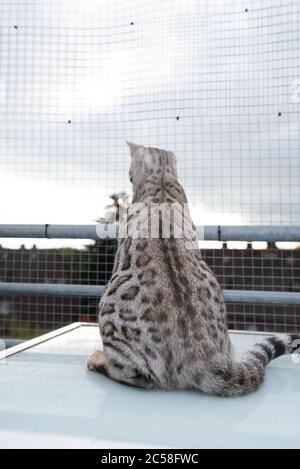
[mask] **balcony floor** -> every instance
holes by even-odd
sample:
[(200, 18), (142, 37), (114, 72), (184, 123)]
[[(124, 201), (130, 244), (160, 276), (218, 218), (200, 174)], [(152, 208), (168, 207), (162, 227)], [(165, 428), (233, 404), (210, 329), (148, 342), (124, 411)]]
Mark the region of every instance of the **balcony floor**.
[[(176, 391), (142, 390), (120, 385), (99, 374), (87, 371), (85, 367), (86, 357), (101, 345), (97, 326), (77, 323), (0, 353), (0, 447), (76, 447), (99, 448), (135, 447), (240, 448), (300, 448), (300, 364), (294, 364), (290, 356), (281, 357), (268, 366), (265, 382), (259, 390), (252, 394), (241, 398), (224, 398), (209, 396), (197, 391)], [(266, 335), (265, 334), (233, 332), (231, 336), (238, 354)]]

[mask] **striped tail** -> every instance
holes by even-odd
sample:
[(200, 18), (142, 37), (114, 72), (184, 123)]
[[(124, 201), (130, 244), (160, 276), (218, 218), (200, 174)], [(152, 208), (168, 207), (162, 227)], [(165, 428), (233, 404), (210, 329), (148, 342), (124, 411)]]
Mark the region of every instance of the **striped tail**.
[(215, 355), (209, 363), (208, 372), (203, 379), (200, 388), (204, 391), (213, 394), (227, 396), (240, 396), (254, 391), (263, 381), (266, 366), (272, 360), (282, 355), (293, 353), (300, 345), (300, 334), (293, 334), (280, 337), (278, 336), (272, 336), (254, 345), (240, 361), (235, 361), (221, 354)]

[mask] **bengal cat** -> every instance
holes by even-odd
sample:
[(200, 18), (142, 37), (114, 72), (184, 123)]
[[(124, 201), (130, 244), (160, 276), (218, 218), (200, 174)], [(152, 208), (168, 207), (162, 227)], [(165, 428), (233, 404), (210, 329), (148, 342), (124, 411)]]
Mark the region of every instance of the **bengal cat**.
[[(227, 396), (246, 394), (256, 389), (263, 380), (266, 365), (273, 359), (285, 353), (292, 353), (294, 339), (300, 339), (300, 335), (288, 335), (281, 337), (271, 336), (255, 346), (238, 362), (233, 357), (227, 327), (225, 303), (221, 289), (215, 276), (201, 257), (197, 242), (196, 230), (188, 212), (186, 194), (177, 179), (175, 155), (171, 152), (129, 143), (131, 155), (130, 177), (133, 187), (133, 202), (127, 222), (122, 227), (112, 276), (100, 303), (99, 317), (100, 329), (103, 342), (103, 351), (97, 351), (89, 357), (87, 364), (88, 368), (104, 374), (116, 381), (145, 388), (178, 389), (196, 388), (205, 392)], [(150, 207), (158, 214), (158, 233), (154, 234)], [(180, 236), (175, 236), (181, 226), (180, 213), (185, 208), (183, 219), (185, 227)], [(170, 212), (170, 206), (175, 206), (173, 216)], [(135, 225), (143, 228), (138, 231)]]

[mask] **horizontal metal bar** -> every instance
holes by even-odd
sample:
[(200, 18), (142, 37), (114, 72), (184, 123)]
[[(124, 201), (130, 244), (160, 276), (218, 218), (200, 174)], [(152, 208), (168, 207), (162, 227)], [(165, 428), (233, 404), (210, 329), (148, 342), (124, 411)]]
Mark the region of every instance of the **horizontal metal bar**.
[(96, 224), (90, 225), (65, 225), (37, 224), (0, 224), (0, 238), (46, 238), (53, 239), (51, 238), (61, 239), (100, 239), (96, 232)]
[(19, 296), (17, 295), (48, 296), (73, 297), (99, 297), (104, 293), (105, 286), (64, 284), (34, 283), (5, 282), (4, 282), (0, 282), (0, 295), (6, 295)]
[(300, 241), (300, 225), (250, 225), (248, 226), (208, 226), (204, 227), (204, 239), (207, 240), (234, 241), (266, 241), (270, 242), (283, 241), (292, 241), (296, 242)]
[(3, 340), (5, 345), (5, 349), (7, 349), (13, 347), (22, 343), (26, 341), (24, 340), (9, 338), (4, 338), (0, 340)]
[[(100, 297), (103, 293), (106, 286), (84, 285), (56, 284), (21, 283), (7, 282), (0, 282), (0, 295), (9, 295), (13, 296), (24, 295), (40, 296), (87, 297)], [(226, 302), (239, 303), (279, 304), (300, 305), (300, 293), (286, 292), (261, 291), (239, 290), (223, 290), (224, 297)]]
[(262, 291), (238, 290), (223, 290), (224, 297), (226, 302), (235, 303), (242, 303), (265, 304), (277, 304), (282, 305), (286, 304), (291, 305), (300, 305), (300, 293), (294, 292), (284, 292)]
[[(107, 225), (103, 224), (85, 225), (56, 225), (46, 224), (42, 225), (4, 224), (0, 224), (0, 238), (30, 238), (85, 239), (113, 239), (117, 237), (117, 226), (112, 224)], [(197, 226), (198, 239), (203, 240), (236, 241), (267, 241), (271, 242), (280, 241), (292, 241), (296, 242), (300, 241), (300, 225), (274, 225), (228, 226), (217, 226)]]

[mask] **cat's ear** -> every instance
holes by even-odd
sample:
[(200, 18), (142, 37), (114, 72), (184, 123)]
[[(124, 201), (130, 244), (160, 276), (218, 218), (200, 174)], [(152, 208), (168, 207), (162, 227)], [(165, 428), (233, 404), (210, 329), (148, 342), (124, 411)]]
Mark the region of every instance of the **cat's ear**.
[(126, 141), (126, 142), (130, 149), (130, 153), (132, 157), (134, 154), (140, 146), (128, 141)]

